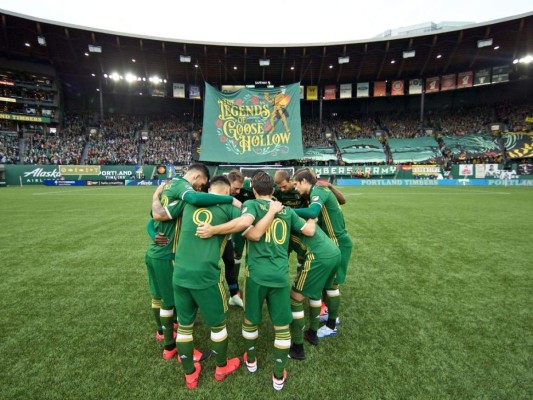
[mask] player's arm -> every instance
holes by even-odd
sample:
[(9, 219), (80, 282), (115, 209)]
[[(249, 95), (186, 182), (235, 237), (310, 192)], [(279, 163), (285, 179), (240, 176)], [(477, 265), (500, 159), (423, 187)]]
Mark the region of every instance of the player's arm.
[(158, 232), (156, 232), (155, 227), (154, 220), (150, 219), (147, 224), (146, 229), (148, 234), (153, 241), (159, 246), (166, 246), (169, 242), (169, 238), (162, 233)]
[(255, 226), (251, 225), (244, 234), (247, 239), (253, 241), (259, 241), (262, 236), (263, 236), (275, 217), (277, 213), (283, 209), (282, 203), (278, 201), (271, 201), (269, 205), (269, 209), (267, 213), (257, 222)]
[(154, 220), (152, 219), (150, 219), (147, 224), (146, 229), (147, 232), (150, 238), (153, 240), (155, 239), (156, 233), (155, 229)]
[(168, 211), (162, 205), (160, 200), (160, 196), (166, 184), (167, 183), (162, 183), (164, 184), (159, 185), (155, 192), (153, 193), (152, 200), (152, 218), (157, 221), (166, 221), (172, 219), (172, 217)]
[(235, 233), (243, 231), (249, 227), (253, 223), (254, 217), (249, 214), (244, 214), (239, 217), (223, 224), (215, 225), (211, 225), (207, 223), (202, 223), (198, 225), (196, 233), (200, 238), (207, 238), (211, 237), (215, 235), (219, 235)]
[(340, 191), (336, 189), (333, 185), (329, 184), (330, 185), (329, 188), (333, 194), (334, 194), (337, 199), (337, 200), (339, 203), (339, 205), (343, 205), (347, 202), (346, 201), (344, 197)]
[[(222, 195), (198, 192), (191, 190), (184, 193), (182, 198), (187, 203), (197, 206), (207, 206), (221, 204), (232, 203), (235, 207), (240, 208), (242, 204), (240, 201), (231, 196)], [(166, 208), (162, 204), (160, 198), (166, 184), (161, 184), (156, 190), (153, 195), (152, 202), (152, 217), (158, 221), (166, 221), (175, 218), (174, 214), (169, 210), (169, 206), (176, 205), (176, 202), (170, 203)]]
[(306, 236), (312, 236), (315, 234), (316, 228), (316, 223), (317, 219), (315, 218), (311, 218), (307, 220), (307, 221), (301, 229), (301, 233)]
[(190, 204), (201, 207), (205, 207), (218, 204), (229, 204), (231, 203), (236, 204), (233, 200), (238, 201), (234, 197), (227, 195), (221, 195), (194, 191), (191, 190), (184, 193), (183, 198), (184, 201)]
[(317, 203), (311, 203), (309, 207), (305, 208), (300, 208), (294, 209), (297, 215), (305, 219), (311, 219), (318, 218), (319, 215), (321, 210), (321, 205)]
[(316, 185), (314, 186), (321, 187), (326, 187), (334, 194), (337, 199), (337, 200), (340, 205), (343, 205), (347, 202), (341, 192), (334, 187), (331, 183), (324, 181), (317, 181)]

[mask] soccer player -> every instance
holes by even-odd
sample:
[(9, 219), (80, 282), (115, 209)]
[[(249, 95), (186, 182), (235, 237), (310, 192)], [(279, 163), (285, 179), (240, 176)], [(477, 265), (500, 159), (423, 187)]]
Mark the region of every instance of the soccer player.
[[(275, 333), (274, 350), (273, 386), (276, 391), (282, 390), (287, 374), (285, 369), (291, 342), (290, 329), (289, 325), (292, 321), (292, 314), (289, 301), (288, 245), (290, 232), (300, 232), (307, 236), (312, 236), (316, 228), (314, 220), (306, 222), (297, 216), (291, 208), (282, 206), (279, 202), (272, 201), (273, 179), (266, 173), (262, 171), (256, 173), (252, 179), (252, 187), (256, 199), (244, 202), (241, 212), (241, 217), (226, 224), (215, 226), (204, 224), (199, 226), (197, 232), (202, 237), (208, 237), (214, 234), (223, 234), (245, 230), (246, 238), (248, 239), (244, 297), (245, 307), (242, 330), (246, 346), (244, 360), (248, 370), (253, 373), (257, 370), (256, 345), (259, 336), (258, 325), (262, 319), (262, 307), (265, 300)], [(253, 222), (257, 222), (256, 226), (252, 227)]]
[[(177, 352), (175, 342), (173, 338), (174, 300), (171, 277), (174, 266), (174, 254), (179, 235), (179, 224), (177, 220), (183, 210), (185, 203), (206, 206), (221, 203), (233, 203), (240, 206), (240, 202), (229, 196), (222, 196), (199, 192), (209, 179), (209, 171), (204, 164), (199, 163), (191, 165), (183, 177), (176, 177), (169, 182), (160, 186), (153, 195), (152, 208), (152, 215), (155, 222), (154, 230), (163, 234), (170, 239), (167, 245), (160, 248), (152, 243), (149, 248), (149, 255), (145, 257), (149, 274), (149, 283), (157, 282), (158, 296), (166, 293), (163, 303), (152, 301), (152, 307), (156, 313), (158, 305), (164, 339), (163, 359), (171, 359)], [(207, 357), (196, 350), (195, 359)], [(156, 340), (161, 338), (156, 332)], [(162, 203), (167, 207), (162, 207)]]
[[(244, 308), (244, 305), (240, 296), (239, 285), (238, 281), (240, 262), (240, 256), (237, 261), (234, 255), (233, 237), (230, 237), (224, 249), (222, 257), (225, 267), (225, 277), (230, 293), (229, 305)], [(238, 198), (243, 187), (244, 183), (244, 176), (240, 171), (235, 169), (229, 172), (227, 176), (230, 183), (230, 195), (234, 197)], [(244, 241), (240, 235), (236, 234), (235, 240), (243, 243), (244, 247)]]
[(325, 325), (318, 329), (317, 336), (320, 338), (336, 335), (338, 332), (336, 327), (339, 307), (340, 305), (340, 296), (339, 285), (345, 282), (347, 270), (352, 250), (353, 243), (345, 227), (344, 217), (338, 201), (334, 195), (328, 188), (320, 187), (316, 185), (317, 179), (308, 169), (304, 168), (297, 171), (293, 177), (295, 188), (301, 195), (309, 195), (310, 200), (310, 204), (308, 208), (300, 208), (294, 210), (298, 215), (305, 218), (318, 218), (318, 224), (322, 229), (333, 241), (339, 248), (341, 253), (341, 262), (336, 275), (332, 286), (325, 289), (326, 295), (326, 303), (328, 310), (328, 318)]
[[(287, 170), (277, 170), (274, 176), (274, 181), (276, 185), (276, 189), (273, 196), (285, 206), (289, 206), (293, 208), (306, 208), (309, 204), (309, 198), (308, 194), (302, 196), (294, 187), (295, 183)], [(289, 246), (289, 251), (295, 251), (297, 255), (298, 265), (298, 269), (300, 269), (304, 262), (305, 252), (301, 247), (301, 242), (294, 242), (292, 234)], [(337, 199), (340, 205), (347, 203), (342, 193), (335, 188), (329, 183), (317, 179), (316, 186), (321, 187), (326, 187), (331, 190)], [(327, 309), (326, 304), (322, 301), (321, 306), (320, 315), (327, 318)], [(311, 174), (314, 175), (314, 170), (308, 169)]]
[[(274, 194), (274, 197), (284, 205), (294, 208), (303, 208), (308, 206), (309, 202), (308, 196), (301, 196), (295, 188), (294, 182), (287, 170), (277, 170), (274, 176), (274, 180), (276, 187)], [(340, 205), (343, 205), (347, 202), (341, 192), (336, 189), (333, 185), (328, 182), (317, 180), (316, 185), (318, 187), (327, 187), (336, 197)], [(313, 174), (313, 173), (309, 168), (308, 170)]]
[(183, 177), (175, 177), (164, 186), (164, 190), (161, 194), (161, 203), (163, 207), (158, 207), (157, 204), (152, 206), (152, 212), (155, 220), (165, 220), (166, 210), (163, 208), (167, 205), (176, 200), (183, 200), (188, 203), (195, 205), (199, 205), (206, 206), (210, 205), (231, 203), (237, 207), (241, 207), (241, 202), (230, 196), (215, 196), (211, 194), (201, 192), (208, 182), (210, 177), (208, 167), (201, 163), (196, 163), (190, 165), (186, 173)]
[(175, 338), (173, 328), (174, 310), (174, 296), (170, 282), (172, 278), (174, 253), (173, 248), (173, 243), (175, 236), (175, 224), (156, 222), (151, 218), (147, 225), (147, 231), (152, 240), (145, 254), (145, 263), (147, 267), (148, 279), (150, 292), (152, 296), (152, 309), (156, 323), (158, 327), (155, 336), (158, 341), (163, 340), (164, 345), (163, 354), (163, 359), (170, 359), (176, 354), (175, 345)]
[[(317, 331), (320, 323), (319, 319), (322, 302), (321, 298), (323, 289), (331, 287), (341, 260), (341, 254), (339, 249), (331, 239), (323, 232), (321, 228), (317, 227), (314, 235), (310, 237), (303, 235), (291, 234), (291, 241), (298, 244), (305, 254), (305, 260), (301, 268), (299, 268), (290, 293), (293, 318), (291, 325), (292, 344), (289, 354), (292, 359), (303, 360), (305, 356), (303, 343), (305, 338), (313, 345), (318, 345)], [(309, 298), (309, 329), (304, 332), (305, 323), (303, 302), (306, 297)]]
[[(232, 183), (232, 187), (236, 182), (231, 180), (233, 176), (232, 172), (236, 171), (235, 172), (236, 181), (239, 181), (242, 175), (242, 185), (240, 185), (239, 192), (233, 195), (235, 198), (243, 203), (248, 200), (252, 200), (255, 199), (253, 191), (251, 185), (251, 179), (243, 176), (241, 172), (237, 170), (232, 170), (228, 175), (228, 177)], [(245, 238), (240, 233), (232, 234), (232, 240), (234, 255), (235, 263), (234, 274), (237, 279), (239, 275), (241, 263), (242, 256), (245, 245)]]
[[(193, 326), (198, 310), (201, 310), (204, 320), (211, 330), (211, 346), (216, 358), (215, 380), (221, 381), (238, 369), (240, 362), (238, 357), (227, 359), (228, 338), (225, 321), (225, 314), (227, 310), (227, 297), (223, 282), (223, 275), (218, 263), (220, 255), (226, 244), (227, 236), (215, 236), (205, 240), (199, 238), (196, 234), (197, 225), (203, 222), (220, 224), (239, 217), (240, 213), (239, 209), (229, 204), (223, 204), (206, 207), (198, 207), (187, 204), (184, 208), (181, 220), (180, 238), (176, 250), (174, 275), (172, 279), (179, 323), (177, 336), (176, 340), (187, 386), (190, 390), (196, 388), (201, 370), (200, 364), (193, 361)], [(230, 182), (225, 176), (216, 176), (211, 180), (209, 192), (217, 195), (226, 196), (230, 194)]]

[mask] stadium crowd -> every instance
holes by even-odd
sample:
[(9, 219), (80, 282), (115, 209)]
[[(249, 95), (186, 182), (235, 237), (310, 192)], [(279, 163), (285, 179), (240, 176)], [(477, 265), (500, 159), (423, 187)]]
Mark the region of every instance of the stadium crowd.
[[(199, 121), (194, 123), (177, 117), (158, 118), (145, 116), (117, 115), (109, 117), (98, 123), (92, 115), (67, 114), (54, 135), (39, 130), (29, 131), (21, 135), (5, 123), (0, 131), (0, 159), (1, 163), (46, 164), (122, 164), (131, 165), (140, 163), (151, 165), (189, 164), (192, 160), (193, 146), (197, 145), (201, 130)], [(381, 142), (388, 162), (394, 162), (387, 144), (387, 138), (414, 138), (428, 136), (455, 136), (491, 134), (490, 124), (497, 121), (503, 124), (503, 131), (526, 132), (531, 130), (531, 123), (525, 121), (533, 114), (533, 107), (531, 103), (512, 104), (507, 102), (493, 105), (482, 105), (439, 110), (431, 109), (427, 111), (425, 121), (421, 125), (418, 112), (405, 112), (358, 114), (330, 117), (320, 121), (316, 118), (302, 118), (302, 135), (304, 147), (335, 147), (338, 163), (342, 162), (341, 154), (334, 144), (337, 139), (352, 139), (375, 138)], [(428, 133), (427, 128), (432, 128), (433, 133)], [(144, 131), (147, 138), (142, 138)]]

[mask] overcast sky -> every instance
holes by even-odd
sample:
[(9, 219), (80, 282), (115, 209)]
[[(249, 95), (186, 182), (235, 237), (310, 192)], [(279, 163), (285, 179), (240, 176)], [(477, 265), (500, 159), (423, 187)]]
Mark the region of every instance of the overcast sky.
[(188, 41), (213, 43), (274, 45), (285, 44), (310, 44), (357, 41), (371, 38), (387, 30), (426, 22), (465, 21), (480, 23), (532, 12), (533, 4), (532, 0), (400, 0), (370, 0), (365, 2), (353, 0), (269, 0), (261, 1), (227, 0), (223, 1), (209, 0), (200, 1), (160, 0), (126, 2), (109, 0), (0, 0), (0, 9), (41, 19), (127, 34)]

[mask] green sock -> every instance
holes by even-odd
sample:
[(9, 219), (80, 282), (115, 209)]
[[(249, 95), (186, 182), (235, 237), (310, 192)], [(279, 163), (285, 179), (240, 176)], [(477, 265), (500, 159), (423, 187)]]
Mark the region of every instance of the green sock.
[(152, 299), (152, 303), (151, 304), (154, 317), (157, 327), (158, 332), (162, 332), (163, 328), (162, 327), (162, 323), (160, 317), (160, 309), (162, 304), (162, 300), (158, 299)]
[(173, 316), (174, 314), (173, 309), (169, 309), (161, 308), (160, 313), (160, 318), (162, 325), (164, 337), (164, 345), (166, 346), (175, 343), (173, 332)]
[(319, 327), (320, 322), (319, 317), (321, 309), (321, 299), (310, 299), (309, 304), (309, 329), (312, 330), (317, 331)]
[(193, 356), (193, 351), (194, 347), (193, 340), (193, 325), (187, 326), (179, 325), (177, 334), (177, 338), (176, 343), (178, 348), (178, 352), (181, 359), (181, 362), (184, 373), (188, 375), (195, 371)]
[(303, 302), (295, 299), (291, 298), (291, 309), (293, 316), (293, 320), (290, 326), (290, 330), (292, 338), (292, 342), (296, 344), (303, 344), (303, 331), (305, 327), (305, 323)]
[(280, 329), (275, 329), (274, 354), (274, 375), (278, 378), (282, 378), (284, 370), (288, 361), (288, 357), (290, 346), (291, 337), (289, 328), (284, 328)]
[(243, 321), (242, 328), (242, 333), (245, 343), (247, 355), (248, 362), (253, 362), (256, 358), (256, 344), (258, 337), (258, 332), (257, 325), (249, 324)]
[(173, 320), (173, 324), (177, 324), (178, 320), (177, 322), (177, 313), (176, 308), (177, 307), (173, 306), (174, 315)]
[(225, 323), (221, 325), (216, 327), (211, 327), (211, 333), (210, 340), (212, 349), (215, 354), (216, 361), (216, 365), (220, 367), (226, 365), (227, 361), (227, 356), (228, 340), (226, 327)]
[[(340, 304), (340, 291), (337, 289), (327, 289), (327, 296), (325, 302), (328, 308), (328, 319), (327, 326), (334, 330), (335, 327), (335, 321), (338, 315)], [(332, 323), (329, 321), (333, 321), (333, 326), (334, 327), (330, 326)]]

